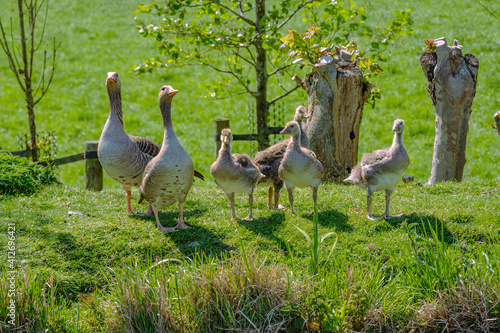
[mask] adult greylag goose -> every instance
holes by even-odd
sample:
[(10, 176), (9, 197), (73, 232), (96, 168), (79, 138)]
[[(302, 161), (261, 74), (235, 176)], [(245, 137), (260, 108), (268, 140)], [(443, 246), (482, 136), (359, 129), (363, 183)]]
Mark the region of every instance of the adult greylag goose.
[(390, 147), (370, 153), (364, 153), (360, 161), (353, 169), (349, 177), (343, 181), (347, 183), (352, 183), (362, 188), (367, 190), (367, 217), (372, 220), (382, 219), (380, 217), (372, 217), (371, 212), (372, 194), (377, 191), (385, 190), (386, 204), (385, 212), (383, 217), (387, 219), (401, 215), (392, 216), (389, 214), (390, 196), (409, 164), (409, 158), (404, 146), (403, 140), (404, 122), (402, 119), (395, 119), (392, 130), (395, 132), (392, 145)]
[[(140, 197), (139, 203), (145, 200), (151, 204), (154, 212), (158, 229), (163, 232), (173, 231), (177, 228), (190, 228), (184, 223), (183, 216), (183, 205), (193, 182), (194, 170), (194, 166), (191, 158), (179, 141), (174, 132), (171, 119), (171, 109), (172, 99), (179, 92), (170, 86), (163, 86), (160, 90), (158, 99), (164, 125), (164, 137), (160, 152), (146, 166), (141, 186), (139, 187)], [(179, 201), (180, 217), (175, 227), (171, 228), (163, 227), (160, 222), (158, 213), (158, 209), (170, 206)]]
[(295, 187), (311, 187), (313, 192), (314, 207), (316, 207), (317, 201), (317, 189), (321, 183), (321, 179), (324, 173), (324, 169), (321, 163), (316, 157), (313, 151), (301, 147), (300, 142), (301, 133), (299, 124), (295, 121), (287, 122), (285, 128), (279, 133), (284, 134), (290, 134), (292, 138), (287, 147), (278, 171), (279, 177), (283, 180), (288, 193), (291, 209), (291, 213), (295, 214), (293, 206), (293, 191)]
[(235, 203), (234, 201), (235, 193), (247, 193), (249, 198), (249, 213), (245, 220), (253, 220), (252, 212), (253, 202), (253, 194), (254, 188), (261, 176), (257, 166), (253, 164), (251, 158), (246, 154), (231, 154), (231, 142), (233, 138), (230, 129), (224, 129), (221, 133), (221, 140), (222, 144), (216, 161), (211, 166), (210, 171), (216, 183), (224, 192), (228, 197), (230, 201), (232, 219), (237, 219), (235, 212)]
[[(126, 209), (129, 214), (133, 213), (130, 202), (131, 196), (131, 187), (140, 187), (144, 170), (149, 161), (158, 154), (161, 147), (152, 141), (142, 137), (127, 134), (124, 129), (122, 110), (121, 83), (119, 76), (116, 72), (108, 72), (106, 82), (106, 88), (108, 93), (110, 104), (110, 112), (108, 118), (101, 135), (98, 146), (98, 158), (103, 168), (110, 177), (121, 184), (125, 191), (126, 195)], [(203, 180), (203, 175), (196, 170), (194, 175)], [(147, 214), (152, 214), (152, 208), (149, 204)]]
[[(264, 150), (257, 153), (253, 161), (258, 166), (259, 170), (263, 175), (258, 184), (265, 186), (269, 186), (268, 193), (268, 209), (284, 209), (284, 207), (279, 204), (279, 193), (284, 184), (283, 180), (279, 178), (278, 173), (279, 167), (288, 145), (291, 139), (287, 138)], [(294, 119), (299, 125), (301, 133), (300, 140), (301, 147), (308, 148), (309, 146), (309, 141), (307, 135), (302, 128), (302, 121), (308, 118), (308, 114), (307, 110), (303, 105), (296, 108)], [(274, 193), (274, 207), (272, 204), (273, 191)]]
[[(131, 187), (139, 187), (141, 183), (144, 170), (148, 162), (160, 152), (160, 147), (155, 143), (145, 138), (135, 136), (127, 135), (124, 129), (122, 111), (121, 86), (120, 78), (116, 72), (108, 72), (106, 80), (106, 87), (110, 103), (110, 110), (108, 118), (101, 135), (98, 146), (98, 158), (103, 168), (110, 177), (121, 184), (126, 194), (126, 207), (127, 213), (133, 213), (130, 202), (131, 194)], [(151, 214), (151, 205), (148, 209), (148, 214)]]

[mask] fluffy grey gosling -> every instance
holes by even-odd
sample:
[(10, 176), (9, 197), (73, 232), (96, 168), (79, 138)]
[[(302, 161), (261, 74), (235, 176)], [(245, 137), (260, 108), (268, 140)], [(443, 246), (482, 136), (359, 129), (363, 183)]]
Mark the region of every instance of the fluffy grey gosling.
[[(259, 181), (258, 185), (268, 186), (268, 209), (284, 209), (286, 208), (279, 203), (279, 193), (284, 184), (283, 180), (279, 178), (278, 171), (287, 147), (291, 139), (287, 138), (264, 150), (257, 153), (253, 161), (263, 175), (263, 176)], [(307, 110), (303, 105), (296, 108), (294, 119), (299, 125), (301, 129), (301, 136), (300, 141), (301, 147), (308, 148), (309, 146), (309, 141), (307, 135), (302, 128), (302, 122), (308, 118), (308, 114)], [(274, 207), (272, 204), (273, 191), (274, 193)]]
[(249, 197), (249, 213), (245, 220), (253, 220), (252, 212), (253, 202), (253, 191), (258, 181), (262, 176), (256, 165), (252, 163), (251, 158), (246, 154), (231, 154), (231, 142), (233, 138), (230, 129), (224, 129), (221, 133), (221, 141), (222, 143), (217, 160), (211, 166), (210, 171), (216, 183), (224, 192), (228, 197), (230, 201), (232, 219), (237, 219), (235, 212), (235, 206), (234, 197), (235, 193), (247, 193)]
[[(160, 90), (158, 100), (164, 124), (164, 136), (162, 145), (159, 154), (151, 160), (145, 168), (143, 180), (139, 189), (140, 195), (140, 203), (144, 199), (152, 205), (156, 220), (158, 229), (163, 232), (173, 231), (177, 228), (184, 229), (190, 227), (183, 222), (183, 204), (193, 183), (194, 167), (192, 160), (177, 138), (172, 127), (171, 116), (171, 107), (172, 99), (179, 92), (170, 86), (163, 86)], [(160, 223), (157, 209), (169, 206), (179, 201), (180, 217), (175, 227), (171, 228), (163, 227)]]
[(401, 119), (395, 119), (392, 130), (395, 132), (393, 142), (391, 146), (382, 150), (377, 150), (371, 153), (364, 153), (360, 161), (353, 169), (350, 176), (343, 181), (347, 183), (352, 183), (362, 188), (367, 190), (367, 217), (372, 220), (377, 220), (382, 217), (372, 217), (371, 212), (372, 194), (377, 191), (385, 190), (386, 204), (385, 212), (383, 217), (387, 219), (400, 216), (403, 214), (393, 216), (389, 215), (390, 196), (409, 164), (409, 158), (404, 146), (403, 141), (404, 121)]
[(283, 134), (289, 134), (293, 137), (288, 145), (284, 156), (281, 162), (278, 173), (280, 178), (285, 181), (285, 187), (288, 193), (291, 209), (291, 213), (295, 214), (293, 206), (293, 191), (295, 187), (312, 187), (313, 195), (314, 207), (316, 207), (317, 201), (317, 190), (321, 182), (324, 170), (322, 164), (316, 157), (313, 151), (300, 146), (300, 142), (301, 133), (299, 124), (295, 121), (290, 121), (280, 133)]

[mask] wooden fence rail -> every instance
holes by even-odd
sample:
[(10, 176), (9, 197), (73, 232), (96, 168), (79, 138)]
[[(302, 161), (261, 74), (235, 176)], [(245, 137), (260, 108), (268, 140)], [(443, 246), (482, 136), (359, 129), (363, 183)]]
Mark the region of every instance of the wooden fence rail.
[[(86, 160), (85, 185), (85, 189), (97, 191), (101, 191), (103, 187), (103, 174), (102, 167), (98, 159), (97, 152), (98, 141), (86, 141), (86, 148), (84, 152), (73, 155), (60, 158), (51, 161), (43, 162), (39, 162), (40, 164), (45, 165), (59, 166), (65, 164), (77, 162), (82, 160)], [(10, 152), (12, 155), (22, 157), (29, 157), (33, 155), (34, 151), (32, 150), (23, 150), (21, 151), (14, 151)]]

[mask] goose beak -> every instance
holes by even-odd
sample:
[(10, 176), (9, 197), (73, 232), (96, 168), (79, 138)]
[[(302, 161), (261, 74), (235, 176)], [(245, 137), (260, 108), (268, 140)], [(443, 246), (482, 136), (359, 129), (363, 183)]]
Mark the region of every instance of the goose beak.
[(175, 90), (172, 90), (169, 94), (169, 96), (174, 96), (180, 91), (173, 89)]
[(114, 78), (110, 77), (109, 76), (106, 80), (107, 83), (116, 83), (116, 80)]
[(285, 127), (280, 133), (281, 134), (288, 134), (288, 128)]

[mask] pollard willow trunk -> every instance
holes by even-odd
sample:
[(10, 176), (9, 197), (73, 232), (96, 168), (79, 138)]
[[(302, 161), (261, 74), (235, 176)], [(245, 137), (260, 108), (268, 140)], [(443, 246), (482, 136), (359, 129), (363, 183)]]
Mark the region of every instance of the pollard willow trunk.
[(469, 54), (462, 56), (462, 46), (455, 40), (452, 47), (448, 45), (445, 38), (434, 39), (435, 52), (424, 52), (419, 60), (428, 81), (427, 89), (435, 109), (436, 114), (434, 151), (431, 174), (427, 184), (433, 184), (443, 181), (461, 181), (466, 160), (465, 155), (467, 134), (469, 127), (468, 123), (471, 112), (471, 106), (475, 95), (479, 62), (473, 55)]
[(340, 183), (345, 179), (357, 161), (358, 150), (359, 132), (364, 104), (370, 96), (371, 83), (363, 83), (363, 75), (360, 67), (351, 60), (351, 54), (343, 49), (335, 59), (329, 56), (322, 57), (310, 74), (306, 75), (305, 86), (308, 96), (309, 118), (304, 127), (310, 141), (310, 149), (315, 152), (325, 169), (324, 180)]

